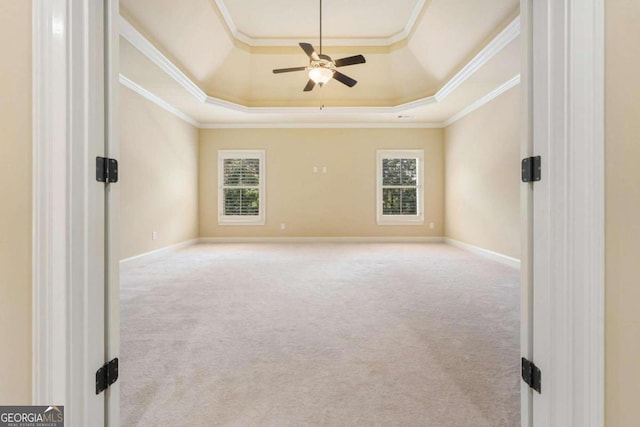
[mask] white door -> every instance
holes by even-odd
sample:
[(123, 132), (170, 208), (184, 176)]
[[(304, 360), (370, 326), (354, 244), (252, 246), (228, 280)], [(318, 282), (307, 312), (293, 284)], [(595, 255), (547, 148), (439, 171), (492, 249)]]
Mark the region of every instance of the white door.
[(532, 263), (532, 341), (528, 352), (541, 372), (541, 393), (529, 391), (532, 401), (532, 427), (600, 427), (604, 425), (604, 136), (604, 13), (602, 0), (524, 0), (531, 17), (531, 85), (530, 89), (532, 154), (542, 157), (542, 180), (531, 185), (533, 194)]
[[(521, 194), (521, 277), (521, 356), (533, 360), (533, 233), (533, 196), (534, 186), (538, 183), (521, 183)], [(521, 0), (521, 47), (522, 51), (521, 80), (520, 88), (522, 96), (521, 158), (527, 158), (533, 155), (532, 86), (533, 76), (532, 72), (533, 40), (531, 0)], [(521, 379), (521, 427), (533, 427), (533, 390)]]
[(111, 122), (112, 100), (110, 93), (112, 59), (105, 54), (110, 52), (111, 41), (107, 23), (111, 22), (111, 0), (84, 0), (70, 3), (62, 0), (56, 0), (64, 10), (66, 20), (62, 34), (66, 32), (67, 52), (68, 91), (67, 108), (69, 168), (67, 177), (69, 206), (68, 225), (69, 252), (67, 257), (69, 265), (68, 314), (68, 367), (66, 414), (68, 424), (74, 426), (104, 426), (107, 412), (111, 414), (112, 405), (106, 404), (115, 401), (117, 406), (117, 384), (106, 391), (97, 391), (97, 371), (107, 362), (118, 355), (109, 339), (111, 315), (118, 309), (111, 306), (107, 283), (112, 272), (111, 221), (117, 217), (109, 214), (114, 185), (101, 182), (97, 179), (97, 158), (114, 157), (110, 150), (110, 132), (114, 128)]
[[(104, 55), (104, 16), (103, 1), (86, 1), (58, 2), (65, 10), (65, 25), (60, 25), (60, 31), (53, 27), (54, 37), (58, 33), (66, 34), (67, 50), (67, 97), (66, 101), (68, 158), (70, 165), (67, 172), (68, 230), (69, 253), (67, 253), (69, 290), (67, 295), (68, 311), (67, 333), (68, 349), (67, 361), (69, 372), (67, 387), (68, 397), (66, 414), (69, 425), (102, 425), (102, 417), (97, 414), (104, 414), (104, 395), (96, 393), (96, 371), (105, 363), (105, 289), (105, 232), (104, 228), (105, 212), (104, 185), (96, 180), (96, 158), (104, 155)], [(53, 108), (64, 108), (59, 104)]]
[(73, 426), (99, 426), (103, 424), (105, 395), (96, 393), (96, 371), (105, 363), (105, 185), (96, 180), (96, 157), (103, 156), (105, 147), (104, 130), (104, 1), (33, 0), (33, 11), (34, 183), (34, 332), (33, 402), (42, 405), (65, 405), (65, 424)]
[[(108, 361), (119, 357), (120, 346), (119, 329), (120, 322), (119, 313), (119, 247), (118, 234), (119, 226), (118, 222), (119, 212), (119, 184), (108, 184), (105, 189), (105, 210), (106, 250), (105, 255), (106, 271), (105, 283), (106, 289), (105, 312), (106, 320), (105, 353)], [(105, 152), (107, 157), (119, 159), (119, 126), (118, 122), (119, 106), (118, 90), (119, 86), (119, 0), (105, 0), (106, 25), (105, 32), (105, 55), (107, 62), (105, 69), (106, 77), (106, 90), (105, 109), (106, 125)], [(120, 379), (105, 392), (106, 404), (105, 425), (109, 427), (118, 427), (120, 423)]]
[(67, 177), (69, 192), (69, 232), (70, 250), (68, 254), (70, 290), (67, 297), (69, 306), (68, 339), (70, 343), (67, 361), (70, 372), (67, 388), (70, 394), (67, 407), (69, 425), (101, 426), (105, 407), (104, 393), (96, 393), (96, 372), (105, 362), (105, 197), (104, 184), (96, 180), (96, 158), (105, 155), (104, 136), (105, 132), (104, 35), (104, 2), (84, 0), (67, 4), (66, 26), (68, 49), (68, 97), (67, 101), (68, 121), (69, 161), (71, 165)]
[(535, 427), (549, 426), (550, 413), (548, 380), (549, 368), (549, 335), (550, 319), (549, 306), (550, 300), (548, 275), (550, 271), (549, 258), (545, 252), (549, 251), (550, 213), (549, 191), (550, 179), (548, 140), (550, 123), (550, 95), (548, 66), (549, 56), (549, 42), (548, 1), (533, 1), (530, 5), (532, 35), (530, 59), (531, 81), (530, 101), (531, 115), (531, 155), (540, 156), (542, 165), (542, 180), (528, 184), (532, 194), (532, 232), (531, 237), (532, 261), (531, 311), (530, 346), (527, 356), (544, 374), (541, 383), (541, 394), (528, 388), (528, 396), (531, 403), (530, 426)]

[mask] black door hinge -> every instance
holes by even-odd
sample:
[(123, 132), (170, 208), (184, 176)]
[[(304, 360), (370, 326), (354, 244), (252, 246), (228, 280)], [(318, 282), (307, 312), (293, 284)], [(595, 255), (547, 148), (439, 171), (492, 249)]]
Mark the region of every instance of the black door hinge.
[(526, 384), (539, 393), (541, 393), (541, 372), (539, 368), (532, 362), (523, 357), (522, 360), (522, 378)]
[(534, 157), (529, 157), (522, 160), (522, 182), (533, 182), (541, 180), (541, 156), (536, 156)]
[(119, 362), (118, 358), (114, 358), (114, 359), (104, 364), (101, 368), (97, 370), (96, 375), (96, 394), (100, 394), (100, 393), (108, 388), (117, 381), (118, 377), (118, 368)]
[(96, 157), (96, 180), (99, 182), (110, 183), (114, 183), (118, 182), (118, 161), (114, 159), (101, 157)]

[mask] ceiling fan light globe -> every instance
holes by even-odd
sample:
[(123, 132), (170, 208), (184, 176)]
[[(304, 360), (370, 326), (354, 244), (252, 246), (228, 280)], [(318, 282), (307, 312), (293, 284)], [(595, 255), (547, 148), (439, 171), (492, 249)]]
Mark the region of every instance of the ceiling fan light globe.
[(321, 87), (332, 79), (334, 73), (331, 69), (324, 67), (315, 67), (309, 70), (309, 78)]

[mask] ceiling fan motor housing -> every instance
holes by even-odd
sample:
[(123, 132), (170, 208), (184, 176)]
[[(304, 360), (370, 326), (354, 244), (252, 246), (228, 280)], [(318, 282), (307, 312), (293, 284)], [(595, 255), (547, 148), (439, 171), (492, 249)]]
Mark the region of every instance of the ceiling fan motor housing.
[(328, 60), (324, 59), (316, 60), (312, 60), (310, 61), (310, 65), (307, 69), (307, 71), (309, 71), (314, 68), (326, 68), (335, 71), (335, 63), (329, 58)]
[(325, 57), (318, 60), (311, 60), (310, 64), (307, 68), (310, 78), (317, 82), (317, 84), (321, 87), (325, 84), (332, 79), (335, 73), (335, 65), (331, 59), (325, 55), (321, 55)]

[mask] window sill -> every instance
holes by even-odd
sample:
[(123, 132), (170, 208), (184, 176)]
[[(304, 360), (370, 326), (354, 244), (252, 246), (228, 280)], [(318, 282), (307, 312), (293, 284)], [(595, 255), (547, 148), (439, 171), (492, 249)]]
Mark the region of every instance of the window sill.
[(249, 220), (245, 219), (228, 219), (218, 218), (218, 226), (265, 226), (265, 219), (253, 219)]
[(387, 218), (377, 219), (377, 225), (382, 226), (386, 225), (395, 226), (421, 226), (425, 224), (424, 219), (414, 219), (416, 218), (409, 219), (405, 219), (397, 218), (393, 219), (391, 218), (387, 219)]

